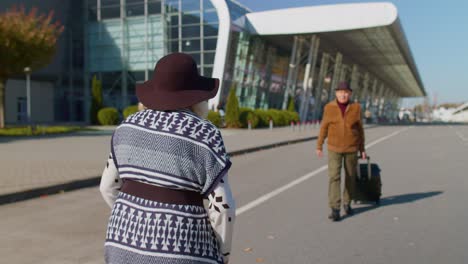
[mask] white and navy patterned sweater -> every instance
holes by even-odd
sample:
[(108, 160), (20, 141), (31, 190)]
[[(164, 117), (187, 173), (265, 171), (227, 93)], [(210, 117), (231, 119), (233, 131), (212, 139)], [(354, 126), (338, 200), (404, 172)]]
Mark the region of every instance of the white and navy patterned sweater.
[(102, 176), (100, 189), (105, 201), (112, 207), (117, 197), (123, 179), (129, 179), (168, 188), (189, 190), (199, 192), (210, 201), (208, 212), (211, 223), (221, 245), (221, 251), (226, 261), (230, 252), (233, 226), (235, 215), (235, 204), (227, 178), (227, 172), (231, 165), (219, 130), (211, 123), (186, 110), (165, 112), (147, 109), (129, 116), (115, 131), (112, 139), (110, 155)]

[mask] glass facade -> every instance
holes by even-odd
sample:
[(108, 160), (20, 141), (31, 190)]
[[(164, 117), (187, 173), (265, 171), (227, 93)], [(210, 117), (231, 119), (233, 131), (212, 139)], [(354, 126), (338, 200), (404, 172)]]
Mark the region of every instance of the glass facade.
[(202, 75), (208, 76), (212, 75), (218, 35), (219, 21), (216, 10), (210, 0), (87, 0), (87, 24), (86, 45), (88, 45), (86, 74), (87, 73), (89, 83), (93, 75), (102, 81), (104, 96), (104, 104), (122, 109), (128, 105), (138, 103), (135, 94), (135, 84), (142, 82), (150, 78), (156, 62), (166, 54), (176, 52), (183, 52), (191, 55), (199, 66), (199, 70)]
[[(287, 82), (291, 52), (271, 43), (257, 35), (253, 35), (242, 29), (238, 29), (231, 33), (231, 48), (226, 65), (226, 71), (224, 81), (224, 89), (221, 96), (220, 104), (224, 105), (230, 89), (236, 89), (236, 93), (238, 97), (240, 106), (244, 107), (268, 109), (270, 108), (281, 109), (283, 105)], [(302, 80), (304, 75), (304, 67), (298, 64), (297, 80)], [(291, 85), (293, 91), (302, 89), (302, 83), (299, 81)]]

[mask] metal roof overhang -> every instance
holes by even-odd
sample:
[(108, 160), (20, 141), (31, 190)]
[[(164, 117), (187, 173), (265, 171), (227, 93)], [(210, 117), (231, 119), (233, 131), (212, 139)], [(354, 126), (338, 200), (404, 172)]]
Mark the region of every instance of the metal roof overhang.
[(390, 3), (361, 3), (359, 4), (347, 4), (293, 8), (246, 14), (246, 27), (254, 34), (260, 35), (269, 41), (287, 50), (292, 50), (292, 38), (296, 35), (305, 35), (318, 34), (321, 39), (320, 50), (330, 52), (342, 52), (345, 63), (350, 64), (355, 63), (362, 69), (364, 69), (384, 82), (386, 86), (395, 92), (401, 97), (414, 97), (425, 96), (426, 93), (398, 17), (396, 7)]

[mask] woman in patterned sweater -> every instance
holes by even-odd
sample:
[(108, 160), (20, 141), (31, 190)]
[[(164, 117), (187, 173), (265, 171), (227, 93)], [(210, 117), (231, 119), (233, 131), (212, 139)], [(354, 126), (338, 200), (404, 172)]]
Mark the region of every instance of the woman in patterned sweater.
[[(100, 188), (103, 198), (112, 209), (108, 224), (105, 246), (105, 263), (119, 264), (128, 263), (148, 264), (153, 263), (173, 264), (210, 263), (215, 264), (228, 262), (235, 216), (235, 204), (227, 178), (227, 173), (231, 165), (220, 132), (215, 126), (205, 119), (208, 111), (207, 100), (216, 96), (220, 80), (199, 76), (195, 61), (188, 54), (174, 53), (162, 58), (156, 65), (152, 79), (137, 87), (137, 97), (147, 108), (128, 117), (115, 131), (111, 143), (111, 152), (102, 176)], [(209, 200), (209, 205), (206, 210), (202, 202), (204, 198)]]

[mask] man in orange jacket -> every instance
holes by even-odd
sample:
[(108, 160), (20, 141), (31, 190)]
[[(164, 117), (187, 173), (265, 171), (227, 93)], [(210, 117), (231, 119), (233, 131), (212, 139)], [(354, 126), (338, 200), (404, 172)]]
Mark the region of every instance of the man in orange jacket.
[(331, 209), (331, 213), (328, 217), (333, 221), (340, 221), (341, 195), (341, 169), (344, 161), (345, 179), (345, 187), (343, 193), (343, 207), (346, 215), (351, 215), (353, 212), (350, 205), (352, 195), (354, 191), (357, 171), (357, 162), (358, 158), (357, 154), (358, 150), (364, 160), (366, 157), (364, 141), (365, 140), (361, 114), (361, 108), (359, 104), (350, 102), (350, 98), (352, 94), (352, 90), (348, 82), (341, 82), (336, 89), (336, 99), (325, 106), (319, 137), (317, 141), (317, 148), (316, 152), (319, 158), (323, 157), (323, 153), (322, 148), (325, 138), (328, 138), (328, 163), (329, 185), (329, 205)]

